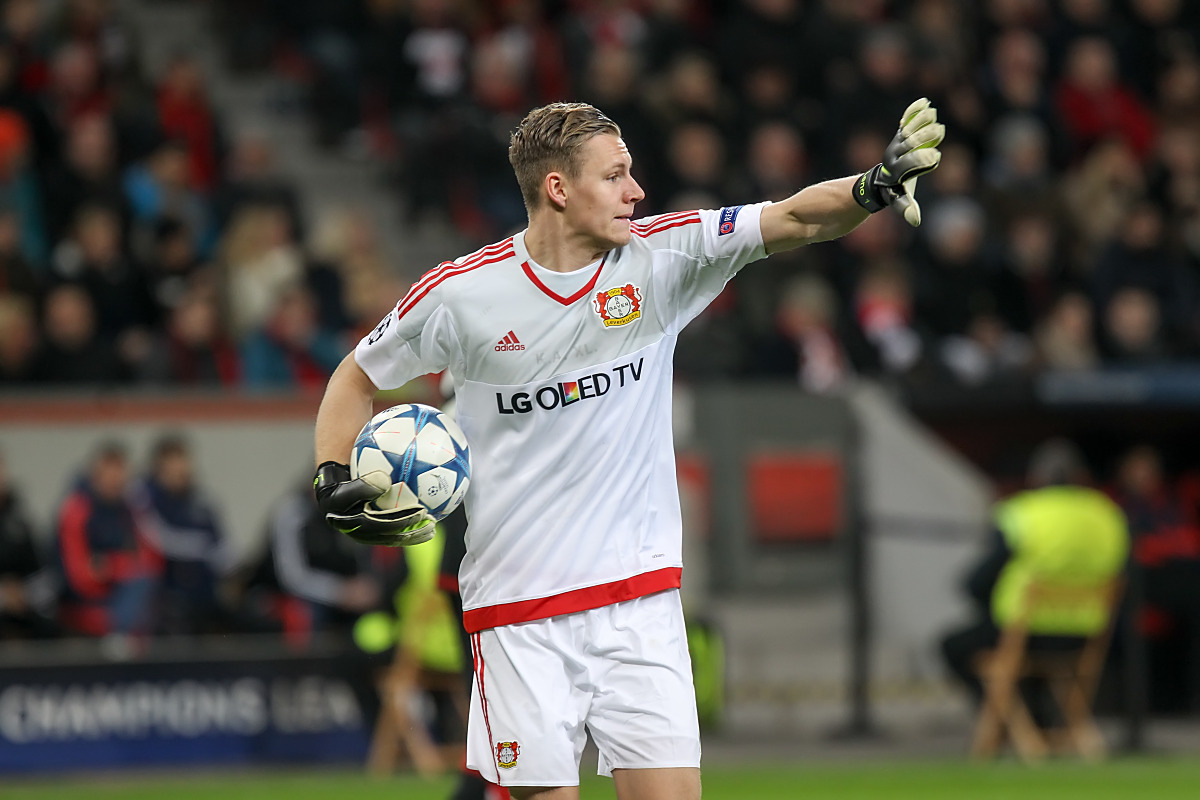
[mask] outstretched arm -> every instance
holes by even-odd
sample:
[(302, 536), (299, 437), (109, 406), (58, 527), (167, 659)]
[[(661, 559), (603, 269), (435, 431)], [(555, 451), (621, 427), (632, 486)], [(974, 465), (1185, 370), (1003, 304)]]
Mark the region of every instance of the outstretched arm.
[(858, 177), (846, 177), (808, 186), (786, 199), (767, 206), (762, 211), (760, 225), (764, 243), (768, 254), (789, 250), (803, 245), (837, 238), (849, 232), (867, 219), (869, 213), (853, 199), (852, 190)]
[(915, 198), (917, 178), (939, 166), (941, 156), (938, 146), (944, 137), (944, 126), (937, 122), (937, 112), (924, 97), (910, 105), (902, 115), (898, 129), (879, 164), (861, 176), (836, 179), (807, 187), (783, 201), (767, 206), (762, 212), (760, 225), (767, 252), (774, 253), (811, 243), (840, 237), (859, 225), (871, 213), (893, 205), (910, 225), (917, 227), (921, 221), (920, 209)]

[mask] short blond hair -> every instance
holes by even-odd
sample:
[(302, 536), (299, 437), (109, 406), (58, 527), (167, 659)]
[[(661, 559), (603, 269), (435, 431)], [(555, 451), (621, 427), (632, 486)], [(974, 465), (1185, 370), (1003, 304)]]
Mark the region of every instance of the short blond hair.
[(595, 107), (584, 103), (552, 103), (529, 112), (512, 135), (509, 150), (509, 160), (514, 170), (527, 211), (531, 213), (541, 204), (543, 180), (549, 172), (560, 171), (573, 178), (579, 175), (579, 151), (587, 141), (598, 135), (622, 136), (619, 126)]

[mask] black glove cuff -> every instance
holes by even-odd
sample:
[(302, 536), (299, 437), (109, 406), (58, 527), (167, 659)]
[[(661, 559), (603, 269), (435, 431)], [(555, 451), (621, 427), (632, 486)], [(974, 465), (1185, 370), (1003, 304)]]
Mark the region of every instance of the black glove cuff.
[(858, 177), (853, 186), (852, 194), (856, 202), (867, 211), (872, 214), (889, 206), (893, 197), (879, 186), (877, 182), (879, 174), (883, 167), (882, 162)]
[(320, 500), (335, 486), (350, 480), (350, 471), (348, 465), (333, 461), (326, 461), (319, 465), (314, 476), (314, 490)]

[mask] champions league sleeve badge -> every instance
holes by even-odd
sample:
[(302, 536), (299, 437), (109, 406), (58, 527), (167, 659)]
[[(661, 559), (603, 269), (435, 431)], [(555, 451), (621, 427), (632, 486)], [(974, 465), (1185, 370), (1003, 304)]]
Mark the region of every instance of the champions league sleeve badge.
[(640, 288), (629, 283), (622, 287), (616, 287), (598, 292), (593, 299), (594, 308), (599, 315), (605, 327), (614, 327), (623, 326), (636, 320), (641, 317), (641, 295)]

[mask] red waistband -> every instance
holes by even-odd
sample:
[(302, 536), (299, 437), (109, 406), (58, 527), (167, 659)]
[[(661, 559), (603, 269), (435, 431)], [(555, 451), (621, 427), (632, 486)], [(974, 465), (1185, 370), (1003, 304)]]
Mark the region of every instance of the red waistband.
[(611, 582), (570, 591), (546, 597), (482, 607), (464, 611), (463, 624), (468, 633), (472, 633), (495, 627), (574, 613), (680, 587), (682, 570), (678, 567), (669, 567)]

